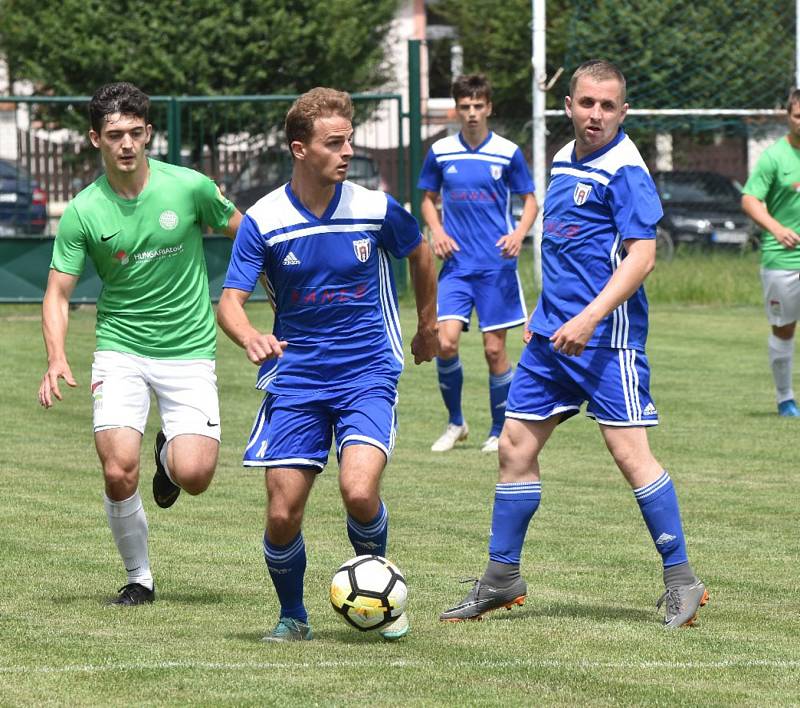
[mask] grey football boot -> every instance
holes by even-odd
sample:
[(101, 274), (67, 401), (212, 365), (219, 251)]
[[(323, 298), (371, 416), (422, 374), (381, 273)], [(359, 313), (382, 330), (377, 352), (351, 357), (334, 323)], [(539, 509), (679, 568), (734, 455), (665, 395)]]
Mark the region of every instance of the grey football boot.
[(515, 605), (523, 605), (527, 595), (527, 585), (521, 577), (517, 577), (512, 584), (506, 587), (495, 587), (482, 582), (477, 579), (466, 580), (461, 582), (474, 582), (473, 587), (463, 600), (458, 604), (440, 614), (439, 621), (450, 622), (458, 622), (468, 620), (479, 620), (487, 612), (501, 608), (511, 609)]
[(675, 585), (667, 587), (665, 591), (659, 599), (656, 606), (659, 610), (665, 603), (665, 610), (664, 627), (669, 628), (677, 628), (685, 626), (692, 626), (695, 622), (699, 608), (707, 604), (709, 595), (704, 585), (698, 578), (692, 584), (684, 585)]

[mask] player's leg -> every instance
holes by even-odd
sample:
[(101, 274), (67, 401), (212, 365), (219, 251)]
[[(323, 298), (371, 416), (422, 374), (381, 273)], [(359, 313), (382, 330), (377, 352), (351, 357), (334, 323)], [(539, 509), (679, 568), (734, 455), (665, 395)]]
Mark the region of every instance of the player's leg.
[(267, 510), (263, 544), (265, 562), (280, 604), (279, 619), (273, 630), (264, 637), (265, 642), (311, 640), (312, 634), (303, 600), (304, 577), (306, 566), (306, 551), (302, 530), (302, 520), (306, 502), (316, 476), (324, 467), (332, 439), (328, 415), (320, 406), (297, 397), (282, 397), (267, 393), (258, 411), (244, 455), (244, 465), (248, 467), (264, 467), (267, 493)]
[(468, 434), (468, 426), (464, 418), (462, 410), (463, 369), (459, 354), (459, 342), (462, 331), (468, 330), (473, 303), (469, 279), (450, 272), (445, 265), (441, 272), (438, 284), (437, 300), (439, 352), (436, 358), (436, 366), (439, 389), (448, 413), (448, 425), (443, 435), (432, 444), (431, 451), (442, 452), (452, 449), (456, 443), (466, 439)]
[(506, 351), (506, 340), (507, 330), (501, 329), (483, 332), (484, 353), (489, 369), (489, 398), (491, 421), (491, 426), (488, 436), (481, 449), (482, 452), (491, 453), (498, 452), (499, 439), (505, 419), (505, 413), (508, 395), (513, 373)]
[(559, 381), (555, 357), (549, 349), (549, 343), (543, 337), (534, 337), (524, 351), (510, 388), (505, 423), (500, 439), (499, 452), (500, 467), (495, 492), (489, 546), (489, 560), (485, 572), (462, 601), (439, 616), (442, 621), (459, 621), (479, 618), (488, 611), (523, 603), (528, 588), (520, 573), (521, 552), (529, 524), (540, 503), (541, 493), (539, 454), (557, 425), (579, 409), (581, 399)]
[(286, 641), (312, 639), (307, 612), (303, 602), (304, 578), (306, 567), (306, 551), (302, 531), (303, 514), (308, 497), (318, 470), (313, 468), (289, 468), (271, 467), (265, 473), (267, 496), (266, 524), (263, 542), (264, 558), (280, 604), (279, 622), (271, 633), (264, 637), (264, 641)]
[(767, 317), (771, 327), (771, 333), (768, 339), (768, 348), (769, 360), (776, 391), (776, 398), (779, 415), (786, 417), (800, 417), (800, 411), (796, 403), (792, 384), (794, 347), (794, 340), (796, 321), (800, 316), (800, 279), (797, 271), (761, 269), (761, 276)]
[(148, 525), (138, 488), (141, 439), (149, 409), (149, 389), (134, 359), (126, 354), (102, 351), (95, 353), (92, 369), (92, 393), (94, 401), (94, 416), (95, 444), (103, 470), (105, 490), (104, 504), (110, 530), (127, 574), (127, 582), (112, 604), (128, 606), (152, 602), (154, 598), (154, 586), (148, 551)]
[[(342, 396), (337, 407), (338, 418), (335, 425), (335, 431), (340, 470), (339, 479), (340, 490), (347, 514), (347, 533), (356, 555), (373, 555), (386, 556), (390, 515), (379, 493), (381, 476), (394, 448), (397, 424), (396, 416), (397, 392), (393, 384), (361, 392), (354, 392)], [(406, 635), (410, 627), (405, 611), (399, 618), (379, 630), (385, 640), (397, 640)]]
[(162, 430), (156, 435), (155, 458), (156, 472), (153, 479), (153, 492), (156, 503), (163, 508), (170, 507), (177, 499), (182, 488), (192, 495), (200, 494), (208, 488), (215, 472), (218, 457), (220, 434), (219, 406), (214, 362), (210, 360), (144, 360), (143, 366), (147, 372), (149, 382), (155, 393), (162, 421)]
[(506, 350), (507, 329), (526, 324), (526, 312), (522, 288), (517, 271), (511, 269), (495, 272), (484, 273), (475, 278), (474, 293), (480, 328), (483, 334), (484, 353), (489, 369), (489, 395), (491, 426), (487, 438), (482, 447), (483, 452), (492, 453), (497, 451), (500, 432), (503, 426), (508, 393), (513, 374)]
[(693, 623), (698, 607), (708, 601), (704, 585), (698, 580), (689, 564), (677, 497), (671, 478), (651, 453), (646, 428), (658, 424), (658, 414), (649, 391), (650, 370), (645, 353), (630, 350), (597, 349), (586, 351), (581, 357), (574, 357), (571, 365), (581, 372), (585, 386), (592, 391), (586, 414), (598, 421), (606, 445), (618, 467), (632, 487), (643, 518), (662, 561), (667, 603), (665, 626), (676, 627)]

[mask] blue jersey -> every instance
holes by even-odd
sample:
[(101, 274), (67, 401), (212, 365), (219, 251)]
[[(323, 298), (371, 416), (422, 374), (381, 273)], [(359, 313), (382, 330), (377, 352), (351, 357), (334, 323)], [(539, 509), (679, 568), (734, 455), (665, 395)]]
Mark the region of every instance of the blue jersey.
[(287, 184), (266, 195), (247, 211), (237, 234), (224, 287), (252, 292), (262, 271), (267, 276), (269, 296), (276, 313), (275, 332), (289, 343), (282, 358), (267, 362), (260, 373), (260, 380), (272, 393), (304, 395), (322, 389), (362, 387), (377, 384), (396, 384), (404, 362), (394, 278), (388, 253), (403, 259), (422, 242), (417, 221), (390, 196), (346, 182), (336, 185), (335, 194), (324, 214), (319, 218), (305, 208)]
[[(563, 324), (581, 312), (603, 289), (625, 256), (623, 241), (627, 239), (654, 239), (656, 234), (656, 225), (663, 213), (654, 183), (636, 146), (621, 129), (609, 144), (580, 160), (576, 158), (573, 141), (561, 149), (554, 157), (545, 203), (542, 244), (542, 290), (530, 327), (536, 333), (549, 337)], [(643, 286), (597, 325), (588, 346), (644, 350), (648, 331), (648, 305)]]
[(441, 193), (444, 231), (457, 242), (460, 248), (448, 261), (448, 268), (467, 273), (516, 268), (516, 259), (503, 258), (496, 241), (516, 228), (511, 215), (511, 193), (524, 194), (533, 193), (534, 185), (524, 156), (516, 144), (490, 131), (485, 141), (475, 149), (468, 146), (461, 134), (440, 139), (433, 144), (426, 157), (418, 182), (418, 189)]

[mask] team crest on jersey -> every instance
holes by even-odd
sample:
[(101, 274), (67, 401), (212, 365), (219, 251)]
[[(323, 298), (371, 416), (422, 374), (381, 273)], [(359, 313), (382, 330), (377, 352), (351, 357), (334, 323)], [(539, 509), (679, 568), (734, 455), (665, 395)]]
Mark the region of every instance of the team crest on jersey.
[(369, 238), (354, 240), (353, 242), (353, 246), (356, 257), (360, 262), (367, 262), (370, 256), (371, 250), (371, 242)]
[(175, 211), (169, 210), (164, 210), (159, 217), (159, 225), (165, 230), (169, 231), (174, 230), (178, 226), (179, 218)]
[(584, 204), (587, 200), (592, 189), (592, 185), (578, 182), (576, 186), (573, 195), (574, 203), (579, 206)]
[(491, 164), (490, 167), (491, 175), (494, 180), (500, 179), (502, 175), (502, 165)]

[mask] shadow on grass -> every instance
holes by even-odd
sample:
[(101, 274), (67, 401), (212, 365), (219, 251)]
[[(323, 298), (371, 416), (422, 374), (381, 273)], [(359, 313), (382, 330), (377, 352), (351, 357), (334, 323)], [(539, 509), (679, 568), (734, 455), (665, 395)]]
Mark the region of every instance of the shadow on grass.
[[(201, 590), (195, 593), (188, 593), (184, 592), (174, 593), (156, 594), (156, 604), (161, 605), (165, 604), (194, 606), (201, 605), (216, 605), (225, 603), (225, 598), (222, 593), (206, 590)], [(97, 602), (101, 605), (115, 607), (111, 602), (118, 596), (114, 594), (107, 594), (85, 593), (87, 594), (59, 595), (50, 597), (50, 601), (55, 605), (67, 605), (86, 602)]]

